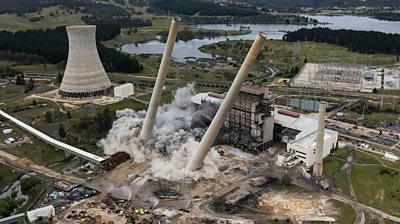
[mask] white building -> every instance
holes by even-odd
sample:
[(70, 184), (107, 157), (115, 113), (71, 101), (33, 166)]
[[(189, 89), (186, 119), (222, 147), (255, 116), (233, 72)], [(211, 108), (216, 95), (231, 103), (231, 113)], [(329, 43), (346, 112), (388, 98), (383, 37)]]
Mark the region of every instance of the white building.
[(39, 220), (43, 220), (50, 219), (55, 216), (55, 210), (53, 206), (51, 205), (44, 207), (33, 210), (27, 212), (27, 216), (30, 223), (34, 223)]
[[(314, 164), (315, 158), (318, 118), (275, 108), (274, 113), (274, 138), (279, 141), (287, 143), (287, 147), (285, 153), (278, 156), (277, 165), (284, 165), (290, 167), (295, 164), (288, 164), (287, 161), (297, 161), (288, 157), (296, 156), (298, 162), (303, 164), (307, 167), (310, 167)], [(331, 150), (338, 146), (338, 132), (329, 129), (325, 129), (324, 141), (323, 158), (330, 154)]]
[(127, 83), (114, 87), (114, 97), (119, 99), (123, 99), (132, 96), (134, 93), (134, 87), (132, 83)]
[[(298, 140), (291, 141), (287, 145), (287, 152), (296, 154), (299, 160), (299, 162), (303, 164), (307, 167), (309, 167), (313, 165), (315, 161), (316, 146), (316, 142), (317, 132), (314, 132)], [(323, 158), (330, 154), (331, 150), (337, 146), (338, 138), (338, 132), (329, 129), (325, 129), (324, 141), (323, 154)]]

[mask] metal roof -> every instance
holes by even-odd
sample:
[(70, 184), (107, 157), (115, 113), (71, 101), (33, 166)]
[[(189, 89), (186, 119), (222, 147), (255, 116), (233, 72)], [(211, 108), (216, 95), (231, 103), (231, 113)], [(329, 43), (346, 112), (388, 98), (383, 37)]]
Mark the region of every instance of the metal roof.
[(1, 110), (0, 111), (0, 115), (16, 124), (19, 127), (30, 133), (36, 137), (57, 148), (61, 149), (77, 156), (85, 159), (91, 162), (99, 165), (103, 163), (105, 159), (96, 155), (90, 153), (75, 147), (62, 142), (55, 139), (32, 127), (15, 118)]

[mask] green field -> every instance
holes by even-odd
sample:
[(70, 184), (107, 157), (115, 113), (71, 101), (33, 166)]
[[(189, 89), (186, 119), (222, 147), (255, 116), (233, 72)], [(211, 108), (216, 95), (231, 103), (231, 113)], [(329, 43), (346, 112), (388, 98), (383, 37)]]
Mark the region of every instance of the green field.
[(356, 219), (357, 215), (355, 211), (350, 205), (334, 200), (332, 201), (333, 205), (340, 210), (340, 214), (339, 219), (336, 223), (341, 224), (347, 224), (354, 223), (354, 222)]
[(345, 163), (344, 161), (336, 159), (336, 158), (329, 156), (325, 158), (323, 163), (324, 165), (323, 169), (323, 173), (325, 177), (329, 177), (329, 178), (333, 176), (333, 174), (337, 172)]
[[(355, 160), (353, 164), (351, 173), (352, 183), (356, 196), (359, 201), (396, 216), (400, 216), (400, 176), (399, 163), (392, 162), (381, 159), (382, 156), (369, 153), (358, 150), (353, 150)], [(340, 149), (324, 159), (324, 172), (325, 176), (330, 177), (337, 171), (346, 158), (348, 153), (347, 149)], [(342, 171), (336, 180), (337, 187), (342, 190), (343, 193), (350, 196), (350, 192), (348, 184), (348, 180), (347, 171)]]
[[(392, 64), (396, 62), (396, 56), (391, 55), (379, 54), (367, 55), (369, 54), (362, 54), (349, 51), (345, 48), (330, 44), (307, 42), (292, 43), (290, 42), (275, 40), (267, 40), (261, 53), (266, 57), (260, 61), (266, 64), (270, 64), (283, 71), (287, 70), (293, 66), (297, 65), (301, 68), (306, 57), (308, 62), (322, 63), (323, 62), (350, 63), (381, 65)], [(212, 44), (217, 47), (214, 51), (208, 45), (201, 48), (204, 51), (216, 54), (235, 57), (244, 57), (248, 50), (247, 48), (243, 48), (240, 52), (234, 52), (235, 47), (232, 46), (240, 45), (239, 41), (226, 41), (219, 44)], [(222, 48), (217, 46), (227, 45)]]
[(2, 189), (6, 186), (12, 183), (17, 177), (21, 175), (21, 173), (17, 171), (7, 167), (1, 164), (0, 165), (0, 189)]
[[(81, 24), (85, 24), (81, 20), (81, 16), (86, 15), (81, 13), (74, 13), (73, 10), (67, 11), (58, 7), (50, 7), (46, 8), (43, 8), (40, 12), (28, 13), (20, 15), (14, 14), (0, 14), (0, 29), (2, 30), (15, 31), (33, 29), (41, 29), (54, 28), (60, 26), (74, 25)], [(34, 17), (38, 17), (43, 15), (43, 19), (35, 22), (31, 22), (30, 19)], [(49, 15), (53, 14), (54, 16)]]
[[(400, 216), (400, 178), (399, 173), (395, 171), (377, 166), (365, 166), (357, 165), (353, 167), (352, 176), (353, 187), (354, 187), (358, 200), (362, 202), (384, 211), (388, 213), (396, 216)], [(388, 170), (392, 174), (385, 174), (381, 175), (380, 172), (384, 169)]]

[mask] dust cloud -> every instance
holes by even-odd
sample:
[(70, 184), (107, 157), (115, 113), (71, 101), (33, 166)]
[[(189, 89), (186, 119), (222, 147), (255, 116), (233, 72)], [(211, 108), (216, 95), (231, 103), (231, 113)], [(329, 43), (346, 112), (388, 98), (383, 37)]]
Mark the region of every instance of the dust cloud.
[(211, 121), (216, 112), (217, 108), (206, 107), (193, 111), (191, 105), (191, 97), (194, 93), (193, 88), (193, 84), (186, 85), (188, 86), (177, 89), (172, 103), (163, 107), (159, 108), (153, 133), (153, 137), (145, 141), (140, 139), (140, 133), (146, 112), (127, 109), (121, 110), (116, 112), (117, 119), (114, 123), (106, 138), (99, 141), (97, 145), (103, 149), (105, 154), (111, 155), (119, 151), (124, 151), (131, 155), (135, 162), (147, 162), (150, 166), (149, 171), (153, 177), (171, 180), (179, 180), (187, 177), (194, 178), (211, 178), (215, 176), (218, 171), (218, 167), (221, 162), (219, 155), (215, 150), (211, 150), (201, 170), (194, 172), (187, 171), (185, 167), (191, 155), (197, 148), (198, 142), (204, 134), (207, 126)]

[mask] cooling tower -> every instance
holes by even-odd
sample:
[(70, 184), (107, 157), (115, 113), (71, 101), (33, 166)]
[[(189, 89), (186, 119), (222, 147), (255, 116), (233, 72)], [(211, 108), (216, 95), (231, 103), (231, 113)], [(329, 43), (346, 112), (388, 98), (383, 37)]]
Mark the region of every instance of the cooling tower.
[(198, 148), (193, 154), (186, 168), (190, 171), (194, 171), (197, 169), (201, 168), (202, 164), (222, 126), (231, 107), (239, 93), (240, 90), (249, 73), (250, 67), (254, 62), (258, 55), (266, 38), (266, 34), (262, 33), (259, 33), (256, 38), (251, 47), (227, 94), (222, 104), (218, 110), (210, 125), (202, 139), (200, 143)]
[(151, 138), (154, 125), (157, 112), (159, 106), (163, 88), (169, 67), (169, 65), (171, 58), (172, 52), (176, 38), (179, 26), (181, 19), (180, 17), (174, 17), (171, 24), (164, 52), (161, 63), (159, 69), (156, 81), (148, 108), (140, 136), (141, 139), (146, 139)]
[(313, 167), (313, 172), (314, 176), (319, 177), (323, 176), (322, 175), (323, 169), (323, 157), (324, 143), (325, 125), (326, 105), (326, 101), (321, 101), (319, 104), (319, 113), (318, 122), (317, 133), (316, 146), (316, 150), (315, 159)]
[(95, 36), (96, 26), (92, 25), (79, 25), (75, 26), (70, 26), (66, 27), (69, 43), (68, 59), (62, 82), (58, 93), (63, 97), (87, 97), (108, 94), (111, 90), (111, 83), (104, 69), (99, 57), (97, 50)]

